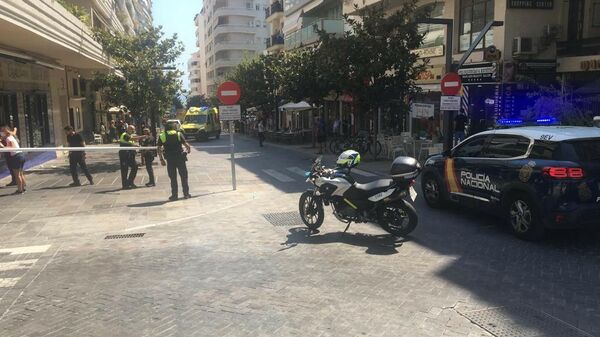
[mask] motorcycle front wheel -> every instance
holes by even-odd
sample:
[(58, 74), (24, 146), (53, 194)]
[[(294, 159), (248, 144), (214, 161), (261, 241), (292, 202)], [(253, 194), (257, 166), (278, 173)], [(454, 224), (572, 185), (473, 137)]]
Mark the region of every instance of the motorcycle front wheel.
[(416, 211), (412, 205), (403, 201), (401, 202), (385, 205), (380, 212), (379, 219), (379, 225), (387, 232), (395, 236), (405, 236), (412, 232), (416, 228), (418, 221), (418, 217)]
[(301, 218), (304, 223), (309, 229), (314, 230), (318, 229), (322, 224), (324, 220), (324, 210), (322, 202), (320, 198), (314, 196), (314, 192), (310, 190), (303, 192), (300, 198), (299, 203), (299, 211)]

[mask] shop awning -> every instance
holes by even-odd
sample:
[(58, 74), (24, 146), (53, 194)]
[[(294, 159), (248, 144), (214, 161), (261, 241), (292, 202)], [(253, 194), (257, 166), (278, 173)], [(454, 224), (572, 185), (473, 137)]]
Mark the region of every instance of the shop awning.
[(294, 103), (290, 102), (279, 107), (280, 111), (282, 110), (291, 111), (300, 111), (309, 110), (313, 108), (310, 104), (304, 101), (300, 101), (302, 102)]

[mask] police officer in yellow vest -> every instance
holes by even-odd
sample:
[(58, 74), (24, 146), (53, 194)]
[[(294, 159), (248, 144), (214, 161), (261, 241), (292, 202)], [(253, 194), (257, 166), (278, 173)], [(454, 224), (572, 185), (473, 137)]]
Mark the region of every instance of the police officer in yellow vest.
[[(122, 189), (132, 189), (137, 187), (134, 182), (138, 169), (136, 159), (136, 150), (120, 150), (119, 155), (121, 172), (122, 184)], [(145, 136), (131, 136), (135, 133), (135, 128), (133, 125), (129, 125), (124, 133), (121, 134), (119, 143), (121, 147), (138, 147), (135, 142), (141, 139), (145, 138)], [(129, 176), (127, 175), (129, 170)]]
[[(158, 138), (158, 154), (160, 158), (161, 165), (167, 165), (167, 170), (171, 183), (171, 195), (169, 199), (170, 201), (174, 201), (178, 199), (177, 171), (179, 171), (182, 185), (184, 198), (187, 199), (191, 197), (189, 190), (187, 165), (186, 167), (187, 156), (190, 152), (190, 146), (185, 139), (182, 133), (176, 130), (175, 125), (171, 123), (165, 124), (165, 131), (161, 132)], [(186, 153), (183, 152), (182, 146), (186, 147)], [(163, 154), (163, 147), (164, 149), (164, 157)]]

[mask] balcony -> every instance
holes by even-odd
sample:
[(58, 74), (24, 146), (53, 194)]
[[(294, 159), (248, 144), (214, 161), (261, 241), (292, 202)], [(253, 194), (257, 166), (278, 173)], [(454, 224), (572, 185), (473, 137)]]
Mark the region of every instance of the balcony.
[(277, 1), (273, 3), (269, 7), (265, 9), (265, 13), (266, 21), (269, 22), (273, 21), (275, 19), (284, 17), (283, 16), (283, 7), (281, 3), (282, 2)]
[(90, 29), (77, 18), (67, 11), (64, 7), (54, 0), (23, 0), (21, 1), (0, 1), (0, 30), (2, 34), (2, 44), (8, 48), (26, 52), (36, 55), (40, 55), (44, 58), (55, 61), (61, 64), (84, 69), (106, 69), (108, 64), (103, 54), (101, 45), (93, 39)]
[[(217, 18), (220, 16), (232, 16), (230, 15), (240, 16), (255, 17), (254, 8), (249, 9), (244, 7), (221, 7), (214, 10), (214, 14), (212, 18), (210, 19)], [(213, 20), (209, 20), (210, 23)]]
[(214, 35), (216, 36), (220, 34), (229, 33), (246, 33), (253, 32), (253, 28), (252, 30), (250, 29), (255, 27), (247, 25), (231, 24), (220, 24), (215, 27), (214, 31)]
[(277, 49), (279, 49), (279, 47), (283, 47), (285, 41), (284, 36), (282, 33), (278, 33), (273, 35), (269, 38), (266, 39), (267, 49), (267, 51), (271, 51)]
[(336, 34), (339, 36), (343, 35), (344, 31), (344, 21), (340, 19), (319, 19), (309, 26), (304, 27), (294, 32), (290, 33), (285, 36), (285, 50), (293, 49), (312, 44), (319, 40), (319, 35), (318, 31), (321, 30), (329, 34)]
[(215, 42), (214, 51), (215, 54), (220, 51), (227, 50), (255, 50), (257, 49), (257, 45), (252, 41), (243, 42), (233, 41), (222, 41), (218, 42)]
[(226, 58), (220, 58), (216, 60), (213, 64), (209, 66), (209, 71), (214, 70), (221, 68), (235, 67), (236, 66), (242, 62), (242, 58), (230, 58), (224, 57)]

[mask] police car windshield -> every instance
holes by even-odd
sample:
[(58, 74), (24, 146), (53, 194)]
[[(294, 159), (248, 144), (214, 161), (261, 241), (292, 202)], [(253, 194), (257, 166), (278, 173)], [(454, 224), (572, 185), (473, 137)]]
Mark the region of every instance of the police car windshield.
[(206, 123), (207, 119), (207, 115), (189, 115), (185, 116), (184, 122), (189, 123), (203, 124)]

